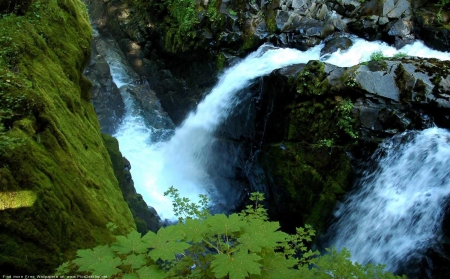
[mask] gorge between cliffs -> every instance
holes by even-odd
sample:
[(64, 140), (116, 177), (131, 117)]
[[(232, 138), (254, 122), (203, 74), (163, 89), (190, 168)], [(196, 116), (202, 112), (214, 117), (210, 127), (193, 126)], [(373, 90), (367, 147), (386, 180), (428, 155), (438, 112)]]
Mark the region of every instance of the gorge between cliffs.
[[(208, 209), (213, 214), (231, 217), (248, 207), (251, 193), (262, 192), (269, 219), (280, 223), (280, 231), (295, 235), (296, 228), (310, 225), (317, 232), (308, 247), (327, 255), (326, 247), (348, 248), (353, 261), (362, 264), (384, 264), (387, 271), (410, 278), (448, 278), (450, 249), (449, 197), (450, 191), (450, 55), (447, 3), (408, 0), (368, 1), (283, 0), (263, 1), (122, 1), (34, 0), (1, 2), (0, 105), (0, 275), (51, 275), (59, 265), (77, 257), (77, 250), (112, 243), (117, 235), (126, 235), (133, 230), (143, 234), (173, 226), (179, 218), (171, 200), (165, 193), (172, 186), (192, 202), (201, 202), (200, 194), (210, 198)], [(240, 277), (214, 269), (210, 278), (277, 278), (257, 270)], [(122, 278), (127, 269), (117, 266), (121, 271), (113, 278)], [(142, 273), (135, 273), (136, 278), (154, 278)], [(200, 269), (196, 262), (188, 273)], [(351, 273), (349, 278), (361, 278)]]

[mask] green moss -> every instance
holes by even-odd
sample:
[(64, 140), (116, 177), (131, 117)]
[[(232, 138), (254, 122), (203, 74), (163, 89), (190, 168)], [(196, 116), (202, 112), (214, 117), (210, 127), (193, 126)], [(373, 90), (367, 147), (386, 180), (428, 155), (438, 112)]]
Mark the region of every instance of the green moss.
[(338, 199), (342, 198), (350, 186), (351, 182), (351, 171), (350, 160), (343, 149), (353, 144), (357, 135), (354, 129), (354, 121), (352, 113), (353, 103), (348, 96), (334, 96), (330, 89), (324, 63), (317, 61), (310, 61), (301, 71), (287, 81), (292, 93), (297, 96), (286, 109), (289, 116), (288, 119), (287, 130), (282, 147), (278, 144), (274, 144), (267, 150), (265, 163), (271, 176), (275, 204), (279, 209), (279, 215), (274, 217), (282, 219), (282, 223), (294, 224), (298, 226), (310, 224), (321, 233), (326, 225), (325, 221), (334, 207)]
[(226, 59), (224, 54), (222, 53), (220, 53), (217, 57), (217, 67), (219, 71), (223, 70), (225, 61)]
[(5, 137), (21, 140), (21, 145), (0, 154), (0, 192), (5, 193), (28, 191), (37, 197), (32, 206), (0, 210), (0, 246), (9, 248), (0, 250), (0, 271), (12, 274), (50, 274), (56, 266), (78, 249), (92, 246), (110, 241), (112, 236), (106, 228), (106, 223), (113, 222), (119, 226), (119, 231), (126, 232), (135, 227), (130, 211), (123, 199), (111, 166), (111, 162), (102, 140), (97, 119), (89, 98), (90, 83), (81, 75), (90, 54), (90, 39), (92, 34), (84, 4), (78, 0), (35, 0), (24, 16), (8, 15), (0, 19), (0, 45), (4, 51), (0, 56), (0, 111), (11, 111), (9, 116), (0, 115)]
[[(272, 175), (278, 198), (282, 203), (285, 208), (284, 214), (289, 213), (289, 216), (296, 216), (294, 221), (291, 217), (290, 223), (298, 223), (295, 225), (310, 224), (320, 233), (324, 228), (326, 219), (329, 215), (335, 205), (337, 199), (342, 197), (350, 183), (351, 173), (350, 160), (347, 156), (342, 148), (333, 148), (331, 151), (327, 148), (318, 148), (298, 143), (285, 143), (282, 150), (279, 145), (273, 145), (268, 149), (266, 164)], [(281, 215), (276, 217), (283, 218)]]
[(370, 71), (386, 71), (388, 67), (387, 62), (384, 60), (372, 60), (374, 61), (370, 61), (365, 65), (367, 65)]
[(325, 66), (321, 61), (311, 60), (301, 72), (297, 76), (295, 82), (297, 86), (297, 93), (301, 94), (310, 95), (322, 95), (328, 93), (330, 87), (325, 70)]
[(247, 32), (249, 33), (245, 34), (244, 35), (244, 41), (241, 48), (243, 50), (250, 50), (255, 48), (259, 46), (257, 46), (257, 41), (254, 35), (252, 30), (248, 30)]
[(277, 29), (276, 18), (276, 11), (274, 10), (268, 10), (266, 14), (266, 24), (269, 32), (272, 33), (276, 33)]

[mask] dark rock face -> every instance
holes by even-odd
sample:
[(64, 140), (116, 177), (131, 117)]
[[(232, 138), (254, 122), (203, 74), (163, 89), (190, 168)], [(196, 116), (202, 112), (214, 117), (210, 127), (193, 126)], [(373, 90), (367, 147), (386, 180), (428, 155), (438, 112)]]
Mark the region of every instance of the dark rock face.
[(123, 157), (119, 149), (118, 140), (106, 134), (103, 134), (102, 137), (109, 154), (111, 161), (113, 165), (114, 173), (119, 183), (120, 188), (123, 194), (124, 199), (127, 203), (130, 209), (137, 227), (137, 231), (143, 234), (149, 231), (157, 232), (157, 231), (161, 226), (161, 221), (155, 210), (147, 205), (140, 194), (137, 194), (134, 185), (130, 172), (131, 166), (128, 160)]
[(437, 17), (438, 13), (438, 10), (435, 6), (430, 8), (423, 8), (416, 11), (414, 19), (414, 26), (415, 32), (419, 38), (423, 40), (426, 45), (434, 49), (444, 51), (448, 51), (450, 48), (450, 33), (448, 28), (443, 24), (448, 24), (449, 16), (448, 11), (444, 10), (442, 13), (442, 21)]
[(124, 113), (124, 103), (117, 87), (112, 80), (109, 66), (103, 57), (99, 55), (94, 44), (91, 45), (92, 52), (90, 61), (84, 73), (87, 78), (93, 82), (93, 85), (91, 91), (92, 102), (99, 120), (102, 132), (112, 135), (117, 128)]
[(22, 15), (26, 13), (33, 1), (34, 0), (4, 0), (0, 1), (0, 14), (7, 13), (15, 13), (19, 15)]

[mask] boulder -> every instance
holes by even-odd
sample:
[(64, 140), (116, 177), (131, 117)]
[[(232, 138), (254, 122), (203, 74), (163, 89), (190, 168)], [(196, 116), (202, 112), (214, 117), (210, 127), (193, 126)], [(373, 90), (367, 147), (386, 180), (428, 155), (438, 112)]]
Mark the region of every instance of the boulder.
[(291, 32), (297, 28), (300, 24), (301, 17), (297, 14), (293, 12), (289, 11), (278, 10), (277, 12), (276, 21), (277, 29), (278, 29), (282, 32)]
[(321, 57), (325, 57), (339, 50), (344, 51), (351, 47), (353, 44), (352, 42), (345, 33), (334, 33), (334, 34), (330, 36), (325, 40), (325, 44), (323, 48), (321, 49), (320, 53)]
[[(410, 1), (406, 0), (394, 0), (396, 1), (390, 0), (388, 0), (384, 3), (383, 8), (383, 13), (382, 15), (387, 17), (390, 18), (396, 18), (394, 19), (400, 18), (403, 16), (410, 16), (411, 14), (411, 8)], [(394, 2), (395, 3), (393, 7), (391, 6), (392, 2)]]

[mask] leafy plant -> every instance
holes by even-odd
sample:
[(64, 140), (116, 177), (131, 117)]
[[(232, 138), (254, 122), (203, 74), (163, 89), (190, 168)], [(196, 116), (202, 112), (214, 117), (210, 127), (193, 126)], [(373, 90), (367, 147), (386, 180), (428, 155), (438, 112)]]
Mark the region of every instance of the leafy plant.
[(221, 15), (220, 10), (221, 1), (217, 0), (211, 0), (207, 2), (191, 0), (157, 0), (153, 1), (141, 0), (125, 0), (137, 14), (132, 20), (136, 20), (139, 22), (146, 22), (153, 26), (153, 24), (165, 32), (165, 46), (167, 51), (176, 52), (180, 50), (185, 51), (196, 46), (196, 40), (197, 32), (205, 22), (207, 20), (220, 24)]
[(352, 116), (351, 117), (351, 112), (353, 108), (353, 104), (350, 99), (345, 99), (341, 101), (340, 101), (336, 107), (336, 108), (338, 115), (338, 119), (337, 126), (341, 129), (349, 136), (354, 139), (358, 139), (358, 133), (354, 130), (353, 125), (354, 127), (354, 120)]
[(176, 21), (177, 26), (181, 32), (189, 32), (192, 30), (194, 25), (198, 23), (196, 8), (196, 2), (191, 0), (166, 0), (168, 8), (170, 13)]
[(398, 53), (397, 53), (392, 57), (397, 58), (403, 58), (409, 56), (405, 53), (400, 52)]
[(378, 61), (386, 59), (387, 58), (383, 55), (382, 51), (376, 51), (371, 54), (370, 59), (372, 61)]
[(230, 15), (235, 16), (237, 15), (237, 12), (231, 9), (229, 9), (229, 11)]
[(442, 13), (443, 9), (446, 5), (450, 3), (450, 0), (438, 0), (440, 1), (436, 4), (435, 5), (440, 8), (439, 9), (437, 16), (439, 22), (442, 22), (443, 21), (442, 17)]
[[(338, 252), (334, 249), (329, 249), (327, 255), (319, 256), (319, 252), (310, 250), (307, 245), (315, 234), (313, 229), (307, 225), (303, 228), (298, 228), (296, 234), (292, 235), (282, 232), (278, 223), (267, 220), (267, 212), (260, 203), (265, 199), (261, 193), (253, 193), (249, 199), (253, 202), (240, 213), (227, 216), (223, 214), (210, 215), (205, 206), (206, 199), (202, 198), (201, 204), (193, 205), (188, 199), (180, 198), (176, 189), (172, 188), (166, 193), (173, 198), (177, 214), (183, 216), (178, 224), (160, 229), (157, 233), (149, 232), (143, 236), (134, 230), (126, 236), (118, 236), (116, 241), (110, 245), (99, 246), (92, 249), (79, 250), (76, 259), (61, 265), (56, 271), (56, 275), (73, 274), (87, 274), (109, 276), (116, 278), (226, 278), (234, 279), (247, 278), (400, 278), (384, 271), (384, 266), (363, 266), (351, 263), (349, 251), (345, 250)], [(200, 219), (193, 218), (201, 215)]]
[(178, 190), (171, 186), (168, 191), (164, 192), (164, 195), (171, 197), (172, 201), (172, 205), (174, 210), (175, 216), (179, 217), (179, 222), (183, 222), (186, 218), (193, 219), (193, 218), (204, 219), (210, 215), (208, 208), (208, 204), (210, 203), (210, 199), (204, 194), (199, 195), (200, 199), (198, 203), (189, 202), (191, 201), (185, 197), (181, 198), (179, 195)]
[(328, 148), (332, 147), (334, 143), (334, 139), (323, 139), (318, 141), (318, 146), (321, 147), (328, 147)]

